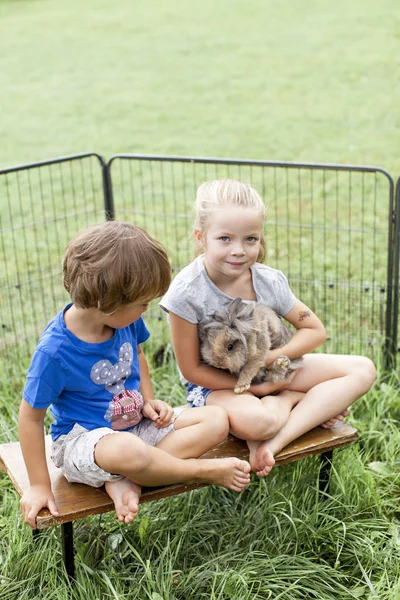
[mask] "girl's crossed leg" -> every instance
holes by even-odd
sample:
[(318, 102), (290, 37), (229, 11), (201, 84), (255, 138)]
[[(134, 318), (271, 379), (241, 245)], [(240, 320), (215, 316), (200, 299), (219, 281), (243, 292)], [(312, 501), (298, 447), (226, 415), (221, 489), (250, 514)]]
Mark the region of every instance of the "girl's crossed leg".
[(123, 479), (106, 482), (106, 489), (113, 501), (119, 520), (129, 524), (137, 515), (141, 486), (150, 486), (168, 485), (174, 483), (207, 483), (222, 486), (237, 492), (242, 491), (249, 482), (250, 464), (234, 457), (221, 459), (201, 459), (197, 458), (226, 438), (229, 430), (229, 424), (226, 413), (218, 407), (204, 407), (196, 410), (184, 410), (176, 419), (173, 431), (165, 436), (154, 448), (134, 435), (122, 432), (118, 435), (107, 435), (100, 439), (95, 448), (95, 460), (100, 467), (110, 473), (118, 473), (124, 475)]
[(207, 398), (207, 407), (216, 406), (222, 407), (228, 415), (230, 428), (230, 432), (238, 438), (246, 440), (250, 452), (249, 461), (253, 471), (260, 471), (260, 464), (269, 472), (275, 464), (275, 460), (270, 450), (262, 445), (264, 441), (275, 436), (288, 420), (293, 408), (303, 397), (305, 393), (285, 389), (276, 395), (259, 398), (250, 393), (235, 394), (232, 390), (220, 390), (211, 392)]
[[(230, 391), (216, 391), (209, 395), (207, 403), (222, 406), (228, 413), (231, 432), (241, 438), (246, 439), (250, 450), (250, 464), (259, 476), (268, 475), (275, 461), (273, 457), (288, 444), (313, 428), (326, 422), (332, 424), (338, 415), (346, 414), (346, 409), (357, 399), (368, 391), (376, 378), (375, 365), (367, 357), (318, 354), (311, 354), (304, 357), (304, 364), (291, 382), (287, 385), (285, 390), (276, 396), (264, 398), (255, 403), (251, 394), (243, 394), (235, 397)], [(271, 434), (256, 438), (260, 433), (260, 428), (269, 419)], [(298, 394), (292, 398), (292, 407), (288, 410), (290, 402), (289, 392)], [(258, 411), (261, 420), (252, 427)], [(262, 414), (260, 401), (263, 405), (266, 414)], [(270, 399), (275, 398), (275, 408)], [(263, 442), (255, 441), (263, 438)]]
[[(302, 399), (292, 411), (287, 422), (275, 436), (264, 442), (261, 446), (275, 455), (291, 442), (313, 428), (334, 418), (338, 415), (345, 414), (348, 407), (370, 389), (376, 378), (376, 370), (372, 361), (368, 358), (360, 356), (342, 355), (311, 354), (304, 357), (304, 365), (292, 382), (288, 384), (287, 389), (295, 389), (306, 393)], [(261, 470), (256, 473), (261, 476), (265, 475), (270, 471), (265, 471), (260, 463)]]

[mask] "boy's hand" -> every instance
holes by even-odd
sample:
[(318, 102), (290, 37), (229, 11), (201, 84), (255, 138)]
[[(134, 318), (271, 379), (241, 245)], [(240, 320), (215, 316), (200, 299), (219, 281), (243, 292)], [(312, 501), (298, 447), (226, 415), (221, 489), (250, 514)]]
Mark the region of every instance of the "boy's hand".
[(36, 529), (36, 517), (41, 509), (47, 507), (53, 516), (59, 516), (59, 514), (51, 488), (45, 485), (33, 485), (24, 493), (20, 501), (20, 505), (22, 514), (26, 523), (28, 523), (32, 528)]
[(145, 401), (142, 412), (145, 417), (153, 421), (156, 426), (162, 428), (168, 426), (171, 422), (174, 412), (172, 408), (168, 404), (160, 400), (154, 399)]

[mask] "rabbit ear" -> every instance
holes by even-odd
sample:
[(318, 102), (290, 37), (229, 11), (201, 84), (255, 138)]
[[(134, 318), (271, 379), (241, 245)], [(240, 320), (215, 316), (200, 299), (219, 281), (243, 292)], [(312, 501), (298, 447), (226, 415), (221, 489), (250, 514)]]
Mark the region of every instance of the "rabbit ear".
[(229, 304), (228, 309), (229, 310), (235, 311), (235, 312), (239, 310), (240, 308), (244, 303), (241, 297), (237, 297)]
[(247, 304), (239, 297), (235, 299), (224, 309), (215, 313), (213, 317), (214, 321), (219, 323), (223, 326), (233, 331), (239, 331), (241, 336), (242, 335), (251, 331), (250, 330), (254, 328), (254, 304)]
[(226, 312), (231, 315), (232, 320), (232, 324), (235, 319), (239, 320), (243, 323), (252, 322), (254, 315), (254, 311), (255, 305), (252, 303), (246, 303), (239, 297), (230, 303)]
[(242, 302), (237, 311), (236, 318), (246, 322), (247, 321), (251, 321), (254, 317), (254, 313), (255, 305), (253, 304), (249, 304)]
[(232, 301), (223, 310), (215, 312), (213, 318), (218, 321), (225, 325), (229, 326), (236, 317), (238, 312), (240, 309), (242, 304), (244, 304), (241, 298), (237, 297)]
[(198, 328), (198, 331), (201, 342), (202, 341), (206, 340), (205, 339), (214, 335), (216, 331), (221, 329), (221, 327), (220, 323), (211, 320), (200, 324)]
[(220, 312), (224, 314), (224, 321), (228, 320), (229, 325), (232, 325), (235, 319), (239, 317), (248, 305), (243, 302), (242, 298), (237, 297), (227, 306), (225, 310)]

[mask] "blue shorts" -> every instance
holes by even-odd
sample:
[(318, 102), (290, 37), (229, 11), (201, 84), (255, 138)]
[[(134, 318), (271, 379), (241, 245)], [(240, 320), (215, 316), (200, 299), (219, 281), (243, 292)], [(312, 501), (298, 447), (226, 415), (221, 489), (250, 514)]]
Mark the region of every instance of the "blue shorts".
[(213, 390), (191, 383), (186, 383), (187, 395), (187, 401), (190, 407), (200, 407), (206, 405), (206, 401), (208, 396)]

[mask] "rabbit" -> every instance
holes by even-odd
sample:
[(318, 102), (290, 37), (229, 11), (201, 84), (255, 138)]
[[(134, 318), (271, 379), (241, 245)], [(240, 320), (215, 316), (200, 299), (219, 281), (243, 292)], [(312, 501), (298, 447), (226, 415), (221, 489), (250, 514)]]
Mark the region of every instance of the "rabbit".
[(265, 366), (269, 351), (284, 346), (294, 335), (273, 310), (262, 304), (245, 303), (239, 296), (231, 302), (225, 309), (215, 312), (211, 318), (199, 325), (200, 353), (203, 362), (217, 368), (226, 370), (239, 378), (233, 391), (238, 394), (248, 390), (251, 383), (259, 383), (267, 381), (277, 382), (286, 378), (292, 371), (301, 367), (303, 359), (299, 358), (292, 360), (285, 356), (278, 357), (271, 365)]

